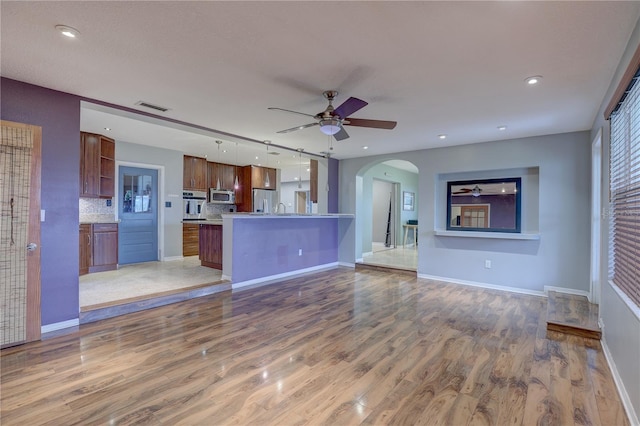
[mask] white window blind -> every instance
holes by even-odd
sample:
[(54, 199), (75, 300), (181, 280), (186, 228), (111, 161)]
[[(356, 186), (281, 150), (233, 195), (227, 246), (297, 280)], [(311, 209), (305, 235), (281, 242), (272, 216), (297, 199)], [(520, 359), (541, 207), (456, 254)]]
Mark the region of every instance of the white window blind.
[(613, 235), (610, 240), (609, 277), (636, 305), (640, 306), (640, 84), (634, 84), (639, 78), (638, 73), (632, 82), (617, 110), (611, 116), (610, 177), (610, 229)]

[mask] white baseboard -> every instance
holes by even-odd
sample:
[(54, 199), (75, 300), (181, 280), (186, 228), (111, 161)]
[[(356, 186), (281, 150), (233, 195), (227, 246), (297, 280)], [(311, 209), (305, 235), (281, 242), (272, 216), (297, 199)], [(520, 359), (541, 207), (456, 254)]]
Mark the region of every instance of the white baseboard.
[(343, 262), (338, 262), (338, 265), (341, 266), (352, 268), (355, 268), (355, 263)]
[(544, 286), (544, 292), (546, 295), (550, 291), (567, 294), (587, 297), (588, 300), (591, 301), (590, 297), (590, 293), (586, 291), (567, 288), (562, 287), (548, 286)]
[(263, 277), (236, 283), (232, 283), (232, 290), (236, 290), (245, 287), (260, 284), (267, 284), (287, 278), (290, 278), (305, 275), (307, 274), (324, 270), (333, 269), (339, 266), (339, 262), (331, 262), (333, 263), (324, 264), (302, 269), (279, 274)]
[(168, 256), (163, 258), (162, 261), (171, 261), (182, 260), (185, 258), (182, 256)]
[(224, 280), (231, 281), (231, 277), (227, 275), (223, 274), (221, 276), (221, 280)]
[(545, 293), (541, 291), (525, 289), (513, 287), (497, 285), (479, 282), (455, 279), (451, 278), (435, 276), (424, 274), (417, 274), (418, 278), (421, 278), (446, 282), (476, 287), (499, 290), (529, 295), (546, 297)]
[(74, 319), (51, 324), (41, 326), (41, 335), (46, 333), (63, 329), (72, 327), (79, 326), (79, 318)]
[(368, 256), (369, 256), (373, 255), (373, 251), (371, 251), (369, 252), (363, 253), (363, 257)]
[(622, 379), (618, 371), (615, 363), (607, 345), (604, 334), (601, 340), (601, 344), (605, 358), (608, 364), (616, 386), (619, 393), (625, 410), (631, 424), (632, 425), (640, 425), (640, 421), (636, 412), (635, 411), (630, 398), (627, 392)]
[(362, 257), (357, 259), (356, 258), (356, 263), (363, 263), (363, 259)]

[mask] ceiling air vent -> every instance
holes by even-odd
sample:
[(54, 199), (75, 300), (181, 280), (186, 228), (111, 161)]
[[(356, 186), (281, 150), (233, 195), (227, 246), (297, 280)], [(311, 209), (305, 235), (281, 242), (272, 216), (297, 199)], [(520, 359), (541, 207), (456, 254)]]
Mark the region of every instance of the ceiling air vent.
[(169, 108), (164, 107), (156, 105), (143, 101), (139, 101), (134, 104), (137, 105), (142, 106), (148, 108), (158, 111), (163, 112), (165, 112), (169, 110)]

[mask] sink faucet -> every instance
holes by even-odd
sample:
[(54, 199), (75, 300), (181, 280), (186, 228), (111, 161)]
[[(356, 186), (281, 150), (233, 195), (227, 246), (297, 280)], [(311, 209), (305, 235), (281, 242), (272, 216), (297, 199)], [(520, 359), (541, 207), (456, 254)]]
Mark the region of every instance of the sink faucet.
[[(280, 202), (281, 203), (278, 203), (275, 213), (286, 213), (286, 205), (284, 203)], [(280, 206), (282, 206), (282, 212), (280, 212)]]

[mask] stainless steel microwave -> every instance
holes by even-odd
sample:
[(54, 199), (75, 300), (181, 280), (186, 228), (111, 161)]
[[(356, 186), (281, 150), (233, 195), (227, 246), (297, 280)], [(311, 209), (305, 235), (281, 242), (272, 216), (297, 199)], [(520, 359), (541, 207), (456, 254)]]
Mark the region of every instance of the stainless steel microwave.
[(235, 204), (235, 196), (233, 191), (223, 190), (218, 190), (214, 188), (210, 188), (209, 193), (209, 202), (216, 204)]

